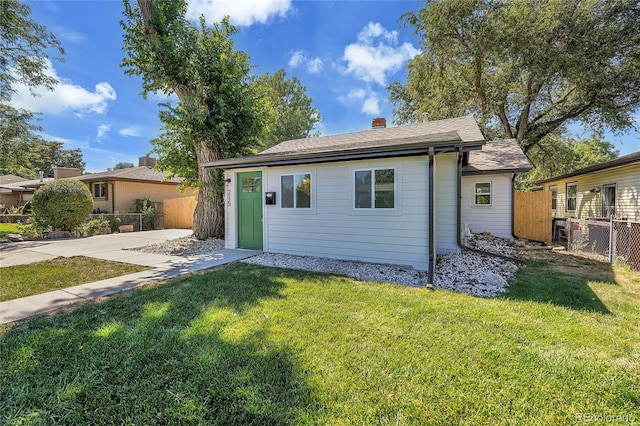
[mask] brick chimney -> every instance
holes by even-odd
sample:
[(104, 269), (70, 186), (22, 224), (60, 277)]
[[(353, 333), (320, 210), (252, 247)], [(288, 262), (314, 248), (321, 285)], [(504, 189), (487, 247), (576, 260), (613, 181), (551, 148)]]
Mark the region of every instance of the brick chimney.
[(145, 166), (150, 168), (154, 168), (156, 164), (156, 159), (152, 157), (144, 156), (143, 157), (139, 157), (139, 167), (141, 167)]
[(54, 167), (56, 166), (52, 167), (53, 171), (54, 179), (68, 178), (77, 176), (81, 176), (82, 173), (80, 169), (76, 168), (62, 167)]
[(385, 128), (386, 128), (386, 119), (384, 118), (374, 118), (372, 121), (372, 129)]

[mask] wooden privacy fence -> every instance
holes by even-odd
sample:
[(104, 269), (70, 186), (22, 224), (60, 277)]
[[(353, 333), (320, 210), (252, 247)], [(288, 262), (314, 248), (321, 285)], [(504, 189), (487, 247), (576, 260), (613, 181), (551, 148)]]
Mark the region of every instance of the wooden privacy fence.
[(163, 201), (164, 219), (164, 225), (165, 229), (191, 229), (193, 226), (193, 216), (197, 201), (195, 197), (188, 196), (179, 198), (167, 199)]
[(537, 241), (548, 242), (552, 242), (552, 215), (551, 202), (552, 204), (551, 192), (544, 191), (538, 192), (516, 192), (514, 195), (514, 234), (518, 237)]

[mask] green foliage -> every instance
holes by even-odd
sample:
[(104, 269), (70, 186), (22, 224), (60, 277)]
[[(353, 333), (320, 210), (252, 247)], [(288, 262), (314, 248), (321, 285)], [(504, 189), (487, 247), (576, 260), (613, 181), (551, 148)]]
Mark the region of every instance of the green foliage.
[[(42, 141), (36, 134), (42, 128), (35, 123), (36, 117), (32, 112), (22, 109), (17, 109), (9, 105), (16, 84), (23, 84), (29, 87), (43, 86), (51, 90), (58, 81), (47, 72), (48, 59), (63, 60), (58, 57), (50, 57), (49, 52), (56, 51), (62, 56), (64, 50), (54, 34), (47, 31), (45, 27), (32, 20), (30, 16), (31, 10), (27, 5), (15, 0), (2, 0), (0, 4), (0, 170), (6, 173), (16, 174), (28, 178), (36, 178), (39, 170), (49, 173), (51, 164), (73, 167), (85, 167), (79, 150), (61, 150), (62, 143)], [(51, 149), (56, 150), (61, 156), (50, 154)], [(72, 165), (65, 161), (67, 157), (73, 158)]]
[(80, 225), (78, 229), (78, 233), (83, 236), (91, 236), (98, 235), (102, 234), (104, 229), (109, 229), (109, 232), (111, 232), (111, 221), (104, 216), (98, 216)]
[(56, 230), (73, 232), (86, 221), (93, 209), (93, 198), (86, 185), (79, 181), (71, 179), (59, 179), (41, 187), (34, 195), (32, 199), (32, 205), (34, 221), (36, 225), (42, 228), (49, 228)]
[[(27, 5), (15, 0), (2, 0), (0, 4), (0, 102), (5, 102), (9, 100), (14, 90), (13, 86), (18, 83), (24, 84), (30, 87), (41, 86), (51, 89), (57, 82), (46, 70), (50, 50), (57, 50), (60, 55), (64, 54), (64, 50), (54, 34), (47, 31), (45, 27), (30, 18), (31, 9)], [(52, 59), (62, 60), (60, 57)]]
[(124, 45), (129, 56), (123, 59), (122, 64), (127, 75), (141, 75), (143, 84), (142, 95), (146, 97), (149, 92), (176, 93), (179, 99), (178, 105), (163, 102), (160, 117), (164, 124), (163, 133), (153, 141), (154, 152), (158, 154), (158, 168), (186, 178), (185, 185), (197, 187), (203, 183), (198, 178), (198, 162), (219, 158), (250, 154), (258, 146), (258, 134), (263, 126), (263, 118), (259, 108), (264, 102), (249, 80), (250, 62), (246, 53), (235, 50), (231, 38), (237, 31), (227, 19), (208, 27), (202, 18), (199, 26), (192, 25), (185, 17), (186, 3), (182, 1), (168, 2), (149, 2), (153, 15), (146, 21), (140, 9), (131, 8), (129, 1), (125, 1), (125, 14), (127, 21), (122, 24), (125, 30)]
[(598, 131), (608, 127), (622, 132), (634, 126), (633, 114), (640, 104), (640, 12), (637, 0), (543, 1), (518, 0), (510, 2), (495, 0), (427, 0), (423, 9), (403, 15), (404, 22), (421, 38), (422, 53), (409, 62), (407, 84), (393, 83), (389, 86), (396, 123), (412, 122), (425, 111), (433, 119), (472, 114), (478, 118), (486, 137), (515, 137), (526, 152), (569, 121), (580, 121)]
[(139, 199), (135, 200), (135, 204), (134, 211), (136, 213), (142, 214), (142, 230), (150, 230), (155, 229), (156, 220), (160, 217), (160, 213), (156, 210), (155, 205), (149, 196), (143, 199)]
[(259, 90), (263, 90), (268, 103), (262, 113), (270, 117), (265, 125), (260, 136), (263, 148), (268, 148), (282, 141), (317, 136), (312, 131), (322, 118), (317, 109), (312, 106), (312, 100), (306, 93), (306, 88), (295, 76), (287, 81), (285, 70), (279, 70), (272, 75), (266, 73), (258, 78), (255, 84), (259, 86)]
[(116, 170), (128, 168), (133, 168), (134, 166), (134, 164), (129, 162), (119, 162), (114, 165), (113, 170)]
[(580, 139), (568, 137), (555, 132), (546, 136), (535, 146), (530, 149), (527, 155), (535, 167), (531, 171), (517, 176), (516, 181), (516, 189), (522, 191), (530, 190), (536, 187), (538, 181), (568, 173), (592, 165), (608, 161), (617, 157), (619, 152), (612, 143), (603, 140), (596, 134), (592, 134), (588, 139)]
[(24, 228), (24, 225), (12, 223), (0, 223), (0, 239), (5, 237), (8, 234), (21, 234)]

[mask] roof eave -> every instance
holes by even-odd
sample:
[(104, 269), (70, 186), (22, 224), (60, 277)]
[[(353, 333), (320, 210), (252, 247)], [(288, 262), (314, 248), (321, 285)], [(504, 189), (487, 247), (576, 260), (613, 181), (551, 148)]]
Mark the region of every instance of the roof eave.
[(483, 175), (498, 174), (522, 173), (528, 172), (532, 168), (507, 168), (503, 169), (479, 170), (462, 170), (462, 175), (465, 176)]
[(449, 141), (411, 144), (396, 146), (389, 146), (325, 152), (282, 155), (258, 155), (254, 156), (219, 160), (203, 163), (199, 166), (206, 168), (213, 167), (225, 170), (235, 168), (262, 167), (332, 162), (408, 156), (427, 155), (429, 147), (435, 147), (437, 152), (447, 151), (458, 148), (462, 145), (463, 152), (480, 149), (485, 142), (484, 140), (462, 142), (463, 141)]
[(637, 152), (606, 162), (576, 170), (572, 172), (546, 179), (535, 182), (539, 185), (555, 181), (566, 179), (577, 176), (612, 169), (618, 168), (638, 163), (640, 163), (640, 152)]

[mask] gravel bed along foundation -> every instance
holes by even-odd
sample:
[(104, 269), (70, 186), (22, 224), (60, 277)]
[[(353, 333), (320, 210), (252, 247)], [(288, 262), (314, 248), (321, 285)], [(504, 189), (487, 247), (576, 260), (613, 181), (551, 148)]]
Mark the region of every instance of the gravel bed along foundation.
[[(509, 281), (513, 279), (518, 267), (516, 263), (505, 259), (473, 252), (466, 251), (462, 253), (452, 253), (437, 256), (437, 263), (433, 286), (444, 289), (462, 292), (481, 297), (494, 297), (506, 291)], [(262, 253), (241, 262), (266, 266), (303, 270), (349, 276), (359, 280), (367, 280), (397, 283), (412, 286), (426, 286), (428, 276), (425, 271), (418, 271), (411, 268), (392, 265), (339, 260), (308, 256), (300, 256), (272, 253)], [(224, 241), (217, 239), (198, 240), (191, 236), (159, 243), (150, 244), (133, 250), (151, 253), (189, 257), (209, 255), (213, 252), (224, 248)], [(517, 252), (513, 241), (495, 237), (488, 234), (479, 234), (466, 238), (466, 245), (475, 249), (516, 258)]]

